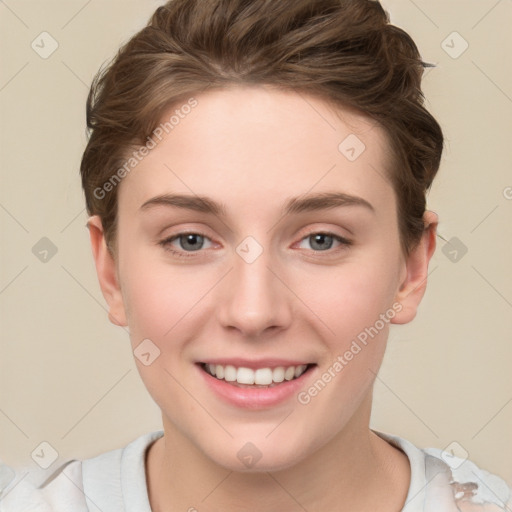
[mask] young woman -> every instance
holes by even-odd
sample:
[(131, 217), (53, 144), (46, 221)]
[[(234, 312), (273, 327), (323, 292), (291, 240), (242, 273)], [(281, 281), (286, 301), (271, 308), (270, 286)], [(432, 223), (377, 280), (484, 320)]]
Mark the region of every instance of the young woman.
[(90, 137), (81, 165), (91, 243), (100, 285), (113, 323), (127, 327), (142, 380), (162, 412), (163, 430), (142, 436), (124, 448), (82, 461), (71, 461), (32, 494), (11, 493), (11, 510), (40, 501), (40, 510), (156, 512), (201, 511), (400, 511), (511, 510), (512, 500), (508, 484), (471, 463), (433, 450), (422, 450), (402, 438), (369, 429), (373, 385), (384, 355), (390, 325), (411, 322), (426, 289), (429, 262), (435, 249), (437, 214), (427, 210), (425, 197), (438, 170), (443, 147), (442, 130), (423, 105), (421, 78), (424, 65), (412, 39), (392, 24), (379, 2), (367, 0), (172, 0), (156, 10), (147, 27), (134, 36), (93, 83), (87, 106)]

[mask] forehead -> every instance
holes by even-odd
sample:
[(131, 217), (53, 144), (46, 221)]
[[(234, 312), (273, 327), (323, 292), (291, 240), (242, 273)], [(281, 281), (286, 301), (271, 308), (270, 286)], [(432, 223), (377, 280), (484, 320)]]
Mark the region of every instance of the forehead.
[(161, 119), (160, 137), (151, 136), (155, 146), (123, 180), (119, 195), (119, 203), (134, 209), (139, 207), (151, 197), (165, 193), (193, 194), (216, 197), (223, 201), (248, 207), (282, 206), (282, 199), (311, 192), (340, 191), (361, 196), (382, 209), (394, 201), (392, 187), (386, 176), (390, 156), (385, 132), (376, 122), (354, 110), (335, 108), (318, 98), (302, 93), (278, 90), (262, 86), (238, 87), (209, 91), (196, 96), (194, 108), (180, 108), (179, 104), (169, 109)]

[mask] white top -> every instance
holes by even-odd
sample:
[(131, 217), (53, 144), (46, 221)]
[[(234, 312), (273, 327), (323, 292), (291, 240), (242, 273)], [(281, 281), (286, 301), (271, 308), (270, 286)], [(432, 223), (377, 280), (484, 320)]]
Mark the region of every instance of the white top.
[[(27, 483), (25, 479), (27, 469), (18, 472), (13, 480), (1, 491), (2, 478), (10, 469), (0, 464), (0, 512), (151, 512), (147, 489), (145, 470), (145, 453), (150, 444), (163, 435), (163, 431), (155, 431), (139, 437), (125, 447), (103, 453), (93, 458), (69, 461), (38, 487)], [(373, 430), (377, 435), (403, 451), (409, 459), (411, 468), (411, 481), (405, 505), (401, 512), (449, 512), (483, 510), (491, 512), (512, 511), (512, 490), (507, 483), (497, 476), (480, 469), (473, 463), (434, 448), (420, 449), (405, 439)]]

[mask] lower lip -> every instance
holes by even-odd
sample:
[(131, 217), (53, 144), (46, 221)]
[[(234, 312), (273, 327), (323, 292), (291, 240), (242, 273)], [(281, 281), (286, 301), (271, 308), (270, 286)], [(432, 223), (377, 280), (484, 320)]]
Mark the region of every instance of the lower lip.
[(303, 374), (298, 378), (288, 381), (284, 381), (270, 388), (258, 388), (238, 387), (225, 381), (212, 376), (203, 369), (201, 364), (196, 364), (198, 370), (211, 390), (228, 403), (237, 407), (256, 410), (268, 408), (279, 404), (289, 399), (300, 391), (314, 371), (315, 367), (311, 367)]

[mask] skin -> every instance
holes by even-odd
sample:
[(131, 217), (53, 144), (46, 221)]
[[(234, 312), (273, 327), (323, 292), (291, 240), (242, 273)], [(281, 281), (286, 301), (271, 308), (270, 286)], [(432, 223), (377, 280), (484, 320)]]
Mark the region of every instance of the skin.
[[(410, 482), (408, 457), (369, 430), (373, 384), (384, 354), (390, 323), (405, 324), (413, 319), (426, 288), (429, 261), (435, 249), (437, 214), (426, 211), (424, 237), (407, 259), (400, 251), (395, 192), (385, 176), (390, 154), (384, 131), (366, 116), (346, 109), (335, 111), (319, 98), (262, 87), (234, 87), (197, 95), (198, 106), (179, 123), (122, 182), (119, 189), (118, 252), (115, 259), (107, 251), (100, 219), (94, 215), (89, 222), (91, 243), (100, 285), (113, 323), (128, 326), (133, 350), (144, 339), (151, 339), (161, 353), (148, 367), (135, 358), (143, 382), (161, 410), (165, 435), (148, 449), (146, 467), (150, 502), (154, 511), (272, 510), (359, 511), (375, 510), (395, 512), (403, 507)], [(305, 406), (294, 398), (264, 410), (247, 410), (224, 403), (199, 379), (195, 362), (215, 357), (280, 357), (317, 363), (307, 380), (306, 390), (345, 352), (358, 334), (396, 304), (401, 306), (400, 312)], [(355, 205), (282, 216), (281, 209), (288, 199), (310, 193), (337, 191), (363, 197), (376, 211)], [(142, 203), (165, 192), (206, 196), (226, 205), (225, 218), (164, 205), (140, 211)], [(187, 239), (174, 239), (170, 248), (193, 256), (179, 259), (158, 243), (185, 231), (200, 233), (198, 252), (186, 245)], [(350, 133), (365, 143), (366, 150), (352, 163), (337, 148)], [(264, 250), (254, 262), (248, 264), (235, 250), (247, 236), (252, 236)], [(246, 468), (236, 454), (249, 441), (263, 454), (255, 466)], [(326, 231), (353, 241), (348, 247), (331, 238), (318, 245), (310, 235)]]

